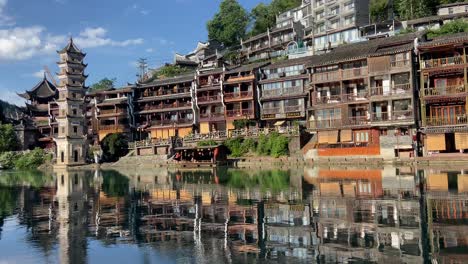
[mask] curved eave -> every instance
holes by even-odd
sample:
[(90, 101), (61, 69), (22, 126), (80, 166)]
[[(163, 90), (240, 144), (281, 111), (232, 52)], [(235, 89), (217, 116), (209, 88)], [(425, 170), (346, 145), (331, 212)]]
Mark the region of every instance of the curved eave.
[(27, 100), (30, 100), (31, 99), (30, 95), (26, 92), (24, 93), (16, 93), (17, 95)]

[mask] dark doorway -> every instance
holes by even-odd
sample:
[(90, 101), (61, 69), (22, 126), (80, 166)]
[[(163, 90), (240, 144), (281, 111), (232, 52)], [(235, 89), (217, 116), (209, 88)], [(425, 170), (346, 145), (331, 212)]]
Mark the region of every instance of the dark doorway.
[(64, 153), (62, 150), (61, 155), (61, 163), (64, 163)]
[(75, 163), (78, 162), (78, 151), (76, 150), (74, 150), (73, 154), (74, 152), (74, 161)]
[(450, 153), (456, 152), (455, 139), (455, 137), (454, 133), (446, 133), (445, 136), (446, 146), (446, 150), (449, 154)]

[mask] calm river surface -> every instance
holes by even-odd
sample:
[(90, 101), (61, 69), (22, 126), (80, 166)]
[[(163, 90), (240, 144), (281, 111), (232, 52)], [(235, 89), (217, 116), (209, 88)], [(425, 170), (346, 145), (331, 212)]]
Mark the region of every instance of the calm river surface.
[(51, 175), (34, 172), (0, 172), (0, 263), (421, 263), (468, 263), (468, 169), (416, 169), (408, 167), (356, 168), (315, 168), (263, 171), (222, 169), (167, 171), (159, 168), (151, 171), (57, 171)]

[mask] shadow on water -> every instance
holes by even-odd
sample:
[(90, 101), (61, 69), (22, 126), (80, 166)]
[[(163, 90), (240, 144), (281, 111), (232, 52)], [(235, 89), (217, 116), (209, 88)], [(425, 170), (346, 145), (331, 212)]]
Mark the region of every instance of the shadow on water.
[(286, 170), (237, 170), (224, 168), (196, 170), (55, 171), (52, 175), (38, 172), (1, 172), (0, 177), (0, 249), (8, 249), (0, 255), (0, 261), (30, 263), (79, 263), (103, 261), (108, 262), (193, 263), (394, 263), (462, 263), (468, 256), (468, 176), (463, 169), (417, 169), (409, 167), (357, 168), (327, 168), (311, 167)]

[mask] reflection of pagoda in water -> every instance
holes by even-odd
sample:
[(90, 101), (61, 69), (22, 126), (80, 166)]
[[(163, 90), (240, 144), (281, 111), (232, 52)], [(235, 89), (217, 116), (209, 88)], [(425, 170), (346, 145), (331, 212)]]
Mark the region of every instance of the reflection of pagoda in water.
[(461, 263), (465, 262), (468, 256), (468, 174), (463, 170), (447, 172), (434, 170), (426, 170), (426, 191), (427, 193), (425, 201), (427, 208), (427, 215), (428, 237), (430, 248), (434, 259), (441, 263)]
[(58, 239), (61, 263), (85, 263), (87, 256), (87, 226), (89, 221), (88, 214), (88, 201), (87, 197), (89, 184), (87, 181), (88, 179), (82, 171), (68, 171), (64, 169), (55, 169), (57, 184), (56, 201), (59, 203), (56, 211), (56, 219), (58, 227)]

